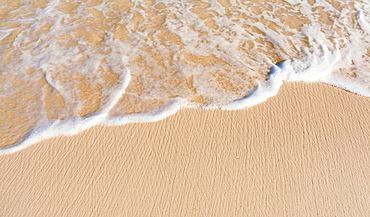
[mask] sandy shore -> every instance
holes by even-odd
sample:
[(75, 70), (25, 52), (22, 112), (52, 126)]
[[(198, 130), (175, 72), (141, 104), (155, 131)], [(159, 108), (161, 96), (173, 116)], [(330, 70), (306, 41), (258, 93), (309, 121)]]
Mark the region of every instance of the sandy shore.
[(245, 110), (231, 111), (192, 109), (184, 109), (167, 119), (153, 123), (130, 124), (116, 127), (96, 126), (77, 135), (68, 137), (59, 137), (43, 141), (13, 154), (0, 156), (0, 216), (367, 216), (370, 212), (370, 143), (369, 139), (370, 125), (370, 99), (353, 94), (327, 85), (315, 83), (285, 83), (278, 95), (263, 103)]

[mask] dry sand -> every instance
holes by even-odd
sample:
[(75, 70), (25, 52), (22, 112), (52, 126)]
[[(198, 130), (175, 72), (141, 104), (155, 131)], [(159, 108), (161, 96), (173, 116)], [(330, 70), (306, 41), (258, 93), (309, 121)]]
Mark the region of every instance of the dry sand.
[(53, 138), (33, 145), (13, 154), (0, 156), (0, 216), (280, 216), (370, 216), (370, 143), (369, 139), (370, 125), (370, 99), (356, 95), (328, 85), (315, 83), (285, 83), (279, 94), (266, 102), (245, 110), (231, 111), (192, 109), (184, 109), (174, 115), (159, 122), (132, 124), (117, 127), (97, 126), (74, 136)]

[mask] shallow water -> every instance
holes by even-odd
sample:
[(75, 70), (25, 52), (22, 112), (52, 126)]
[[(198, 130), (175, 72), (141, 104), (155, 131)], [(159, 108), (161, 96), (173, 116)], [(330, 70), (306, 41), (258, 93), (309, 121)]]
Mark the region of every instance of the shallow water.
[(128, 122), (157, 120), (176, 112), (181, 106), (218, 107), (226, 109), (239, 109), (261, 102), (277, 92), (283, 80), (319, 81), (331, 84), (370, 97), (370, 1), (350, 1), (318, 0), (298, 1), (294, 0), (258, 1), (217, 0), (209, 1), (124, 0), (90, 1), (35, 0), (31, 1), (1, 1), (0, 12), (0, 118), (0, 146), (8, 146), (0, 152), (11, 152), (46, 137), (62, 134), (72, 134), (96, 124), (123, 124)]

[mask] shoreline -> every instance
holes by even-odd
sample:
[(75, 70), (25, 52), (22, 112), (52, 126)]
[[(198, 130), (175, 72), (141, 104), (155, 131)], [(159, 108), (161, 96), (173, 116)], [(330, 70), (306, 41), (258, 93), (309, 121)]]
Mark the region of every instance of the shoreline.
[[(241, 110), (250, 108), (265, 102), (279, 93), (283, 84), (296, 83), (305, 83), (309, 84), (316, 83), (330, 86), (355, 95), (362, 97), (370, 98), (370, 92), (359, 86), (354, 89), (348, 88), (353, 86), (349, 86), (343, 85), (344, 80), (338, 80), (334, 79), (332, 82), (319, 80), (307, 81), (300, 79), (289, 69), (285, 71), (279, 66), (273, 66), (269, 79), (265, 83), (261, 84), (247, 96), (224, 105), (218, 105), (204, 106), (187, 102), (182, 99), (176, 101), (153, 114), (149, 113), (134, 113), (116, 117), (108, 117), (107, 112), (100, 112), (87, 117), (81, 117), (64, 120), (58, 120), (37, 128), (24, 138), (24, 141), (8, 145), (4, 145), (0, 144), (0, 156), (5, 154), (11, 154), (22, 150), (33, 144), (40, 142), (44, 140), (54, 138), (60, 136), (72, 136), (78, 134), (95, 126), (120, 126), (133, 123), (148, 123), (160, 121), (169, 117), (184, 109), (201, 109), (210, 110), (219, 109), (227, 111), (234, 110)], [(303, 78), (307, 74), (304, 73)]]
[(332, 86), (320, 83), (284, 82), (277, 95), (260, 104), (241, 110), (232, 110), (185, 108), (160, 121), (140, 123), (130, 123), (120, 126), (95, 126), (71, 136), (59, 136), (33, 144), (15, 153), (0, 156), (0, 194), (5, 196), (0, 199), (0, 215), (12, 213), (16, 215), (40, 215), (91, 216), (106, 215), (141, 216), (149, 215), (184, 216), (207, 215), (239, 216), (272, 215), (278, 216), (295, 215), (344, 215), (360, 216), (370, 212), (367, 205), (370, 201), (370, 167), (368, 160), (370, 156), (370, 143), (366, 137), (370, 129), (370, 99)]

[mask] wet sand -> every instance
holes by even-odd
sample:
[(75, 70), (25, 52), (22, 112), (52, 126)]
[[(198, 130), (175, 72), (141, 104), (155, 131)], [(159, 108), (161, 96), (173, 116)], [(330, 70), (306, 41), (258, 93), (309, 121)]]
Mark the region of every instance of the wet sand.
[(296, 82), (284, 84), (278, 95), (261, 104), (244, 110), (232, 111), (193, 109), (183, 109), (176, 114), (158, 122), (129, 124), (122, 126), (97, 126), (73, 136), (62, 136), (40, 142), (16, 153), (0, 156), (0, 216), (367, 216), (370, 212), (370, 123), (370, 99), (325, 84)]

